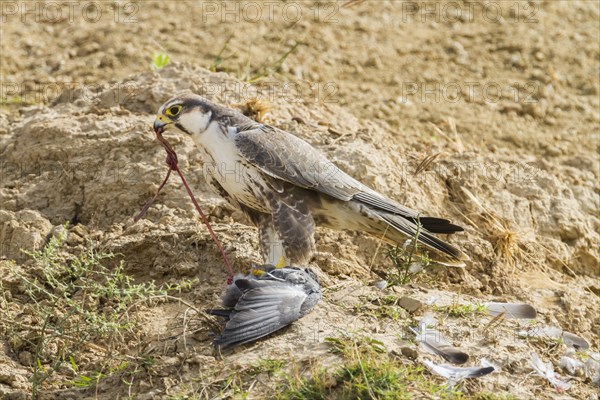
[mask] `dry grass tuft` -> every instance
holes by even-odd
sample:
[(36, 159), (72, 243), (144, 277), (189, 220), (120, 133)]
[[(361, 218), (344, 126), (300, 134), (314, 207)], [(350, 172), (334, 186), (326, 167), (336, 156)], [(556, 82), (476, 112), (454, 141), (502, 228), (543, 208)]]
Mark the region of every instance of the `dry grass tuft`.
[(258, 122), (262, 123), (267, 122), (267, 117), (272, 107), (268, 101), (256, 98), (254, 98), (242, 103), (235, 106), (240, 109), (243, 114), (248, 117), (253, 119)]
[[(465, 195), (473, 204), (477, 206), (479, 212), (479, 216), (484, 223), (482, 227), (486, 232), (497, 256), (505, 261), (514, 269), (517, 259), (522, 259), (522, 247), (526, 246), (520, 235), (513, 229), (509, 220), (499, 216), (490, 209), (484, 206), (480, 200), (471, 192), (467, 188), (462, 188)], [(463, 215), (473, 226), (478, 226), (468, 216)]]
[(465, 148), (459, 133), (458, 132), (455, 119), (450, 116), (446, 122), (451, 133), (447, 134), (441, 129), (436, 125), (430, 122), (430, 126), (434, 129), (435, 133), (446, 139), (449, 143), (452, 149), (460, 153), (464, 152)]
[(350, 8), (363, 3), (366, 1), (364, 0), (348, 0), (347, 2), (343, 3), (343, 5), (341, 6), (345, 7)]
[(440, 155), (442, 153), (435, 153), (427, 156), (417, 164), (413, 173), (413, 176), (416, 176), (423, 172), (427, 170)]

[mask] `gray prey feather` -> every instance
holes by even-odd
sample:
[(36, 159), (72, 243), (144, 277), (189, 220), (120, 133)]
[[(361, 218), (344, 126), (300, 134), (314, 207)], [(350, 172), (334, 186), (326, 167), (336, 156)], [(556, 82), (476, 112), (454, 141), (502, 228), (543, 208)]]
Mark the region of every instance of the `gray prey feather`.
[(267, 266), (260, 275), (250, 274), (244, 276), (240, 274), (236, 275), (232, 284), (228, 286), (222, 298), (223, 306), (230, 308), (225, 310), (209, 310), (212, 314), (222, 316), (227, 319), (224, 331), (214, 341), (214, 345), (224, 349), (237, 346), (257, 340), (285, 327), (308, 313), (318, 302), (322, 297), (319, 283), (314, 273), (309, 269), (304, 269), (293, 267), (278, 268)]

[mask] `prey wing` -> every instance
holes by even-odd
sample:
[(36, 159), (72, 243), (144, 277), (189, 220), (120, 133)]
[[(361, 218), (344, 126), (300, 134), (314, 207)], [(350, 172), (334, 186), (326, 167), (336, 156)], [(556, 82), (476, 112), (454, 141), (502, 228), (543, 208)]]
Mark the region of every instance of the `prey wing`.
[(238, 279), (235, 283), (243, 293), (230, 315), (222, 334), (215, 340), (215, 344), (225, 348), (239, 345), (259, 339), (288, 325), (302, 316), (301, 309), (304, 302), (308, 296), (301, 289), (282, 282), (270, 280), (258, 280)]

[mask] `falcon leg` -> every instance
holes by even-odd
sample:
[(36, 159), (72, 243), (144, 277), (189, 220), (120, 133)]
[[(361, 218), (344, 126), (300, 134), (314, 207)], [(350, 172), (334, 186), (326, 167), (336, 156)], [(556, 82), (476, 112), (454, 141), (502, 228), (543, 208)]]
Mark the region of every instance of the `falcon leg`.
[(295, 190), (289, 190), (286, 192), (278, 194), (271, 199), (272, 208), (273, 212), (272, 217), (272, 222), (278, 238), (281, 238), (283, 243), (285, 262), (291, 266), (306, 266), (312, 257), (316, 249), (314, 237), (314, 220), (311, 213), (303, 191)]
[(264, 219), (266, 223), (259, 225), (259, 238), (262, 254), (265, 260), (265, 263), (274, 266), (278, 264), (282, 258), (286, 261), (284, 244), (275, 230), (272, 225), (272, 220), (271, 215)]
[(245, 206), (242, 206), (243, 211), (247, 214), (251, 221), (257, 226), (259, 235), (259, 243), (262, 256), (265, 264), (276, 266), (283, 257), (286, 262), (284, 244), (273, 225), (273, 218), (271, 214), (269, 214), (258, 212)]
[(291, 187), (281, 193), (273, 192), (266, 193), (272, 209), (272, 214), (255, 211), (246, 206), (242, 207), (254, 224), (258, 227), (261, 250), (266, 263), (273, 265), (278, 265), (283, 257), (286, 266), (306, 266), (312, 257), (316, 248), (314, 238), (314, 220), (308, 204), (306, 190)]

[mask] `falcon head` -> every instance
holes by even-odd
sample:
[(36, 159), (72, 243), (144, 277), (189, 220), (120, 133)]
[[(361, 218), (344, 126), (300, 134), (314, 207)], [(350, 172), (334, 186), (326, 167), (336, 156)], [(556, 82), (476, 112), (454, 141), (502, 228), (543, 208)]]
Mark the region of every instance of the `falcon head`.
[(189, 135), (200, 134), (206, 130), (215, 116), (215, 106), (202, 97), (194, 94), (188, 94), (175, 97), (169, 100), (160, 107), (153, 128), (156, 134), (160, 135), (172, 125), (180, 131)]

